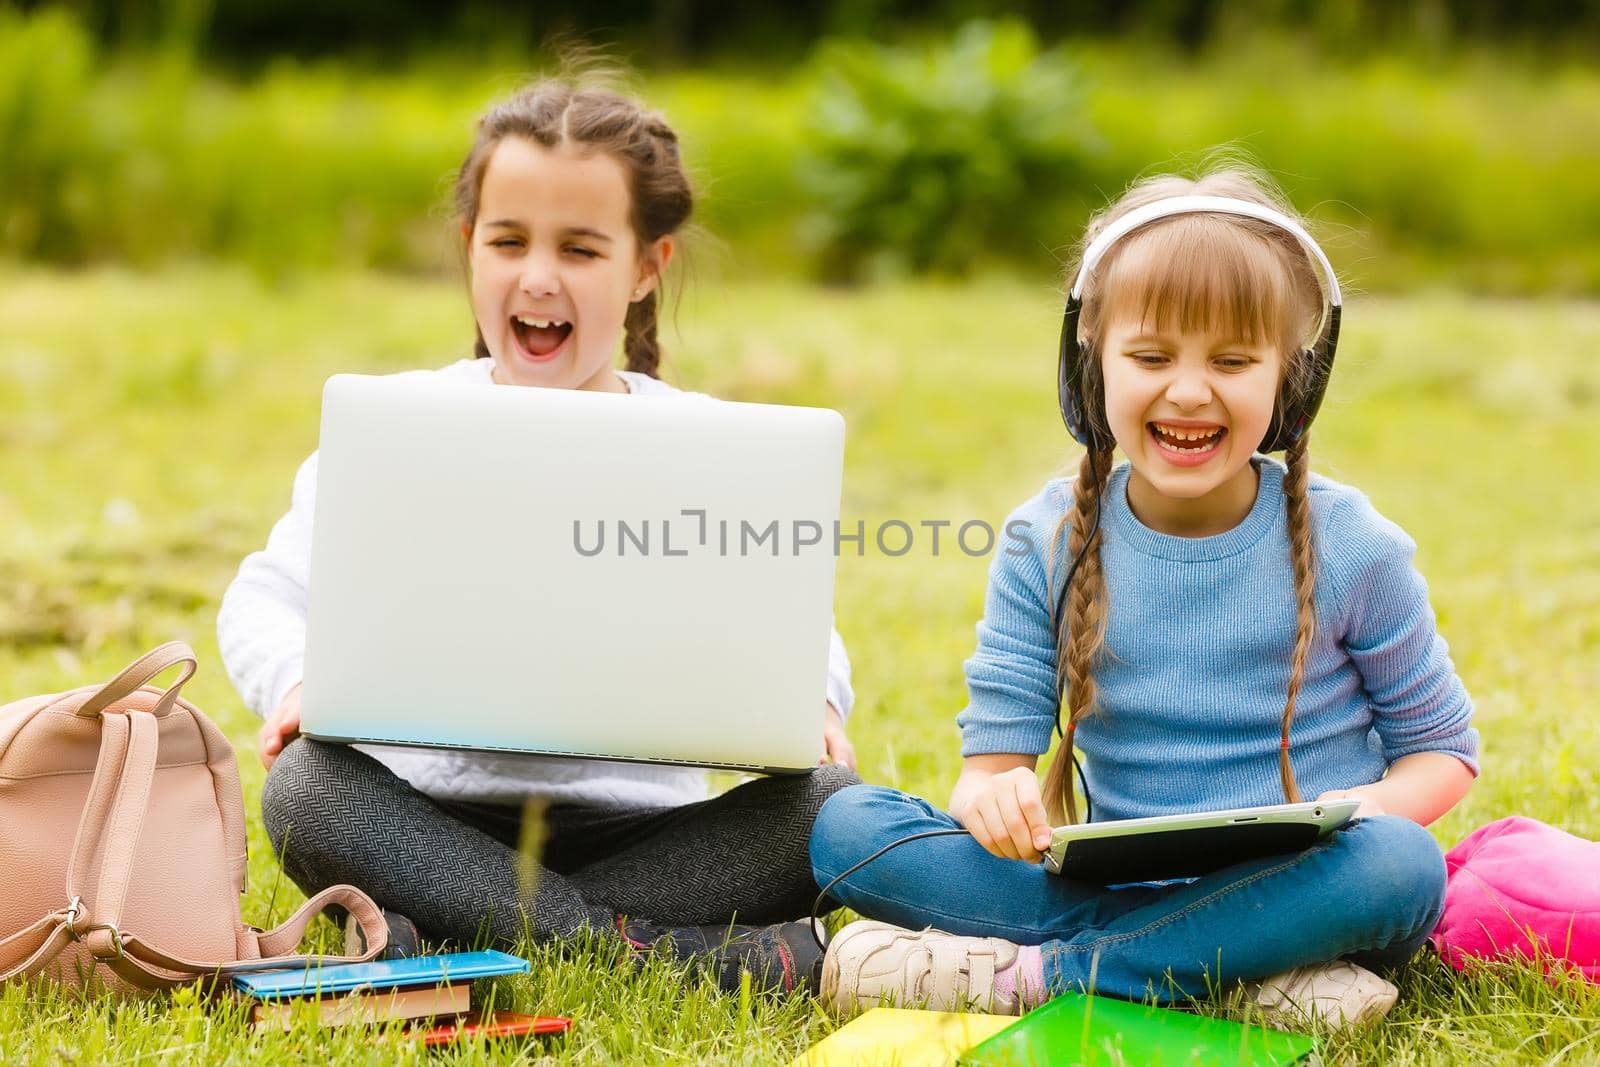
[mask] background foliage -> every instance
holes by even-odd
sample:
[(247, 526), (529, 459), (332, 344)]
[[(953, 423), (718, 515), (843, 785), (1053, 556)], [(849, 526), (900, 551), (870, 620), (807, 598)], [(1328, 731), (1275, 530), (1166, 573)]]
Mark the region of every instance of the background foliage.
[(377, 57), (437, 49), (443, 44), (480, 51), (487, 48), (535, 49), (555, 30), (601, 35), (644, 57), (704, 61), (735, 53), (757, 54), (779, 63), (792, 63), (818, 37), (845, 36), (885, 38), (980, 17), (1018, 18), (1053, 38), (1073, 34), (1169, 42), (1187, 51), (1225, 43), (1256, 28), (1291, 28), (1315, 41), (1319, 50), (1350, 54), (1368, 53), (1376, 43), (1439, 50), (1473, 44), (1582, 51), (1600, 38), (1600, 4), (1593, 0), (1071, 0), (790, 0), (781, 4), (724, 5), (711, 0), (550, 0), (534, 6), (512, 0), (466, 0), (448, 5), (408, 0), (65, 0), (100, 39), (140, 45), (182, 38), (203, 41), (209, 51), (241, 66), (286, 53), (302, 57), (360, 54)]
[[(1570, 38), (1548, 34), (1539, 51), (1520, 53), (1470, 43), (1440, 51), (1415, 33), (1351, 55), (1267, 19), (1223, 37), (1044, 38), (1020, 22), (977, 22), (947, 33), (908, 31), (898, 43), (823, 37), (792, 66), (757, 68), (749, 52), (692, 67), (649, 68), (635, 86), (679, 128), (702, 188), (700, 217), (741, 272), (798, 273), (839, 279), (925, 269), (954, 274), (995, 263), (1033, 276), (1052, 274), (1087, 214), (1139, 173), (1192, 163), (1216, 145), (1229, 145), (1266, 165), (1328, 236), (1341, 266), (1358, 286), (1388, 289), (1446, 281), (1481, 291), (1600, 291), (1600, 72)], [(199, 16), (168, 17), (169, 30), (136, 47), (97, 33), (71, 9), (0, 10), (0, 257), (68, 265), (114, 261), (146, 266), (194, 257), (241, 259), (273, 277), (302, 267), (359, 266), (437, 273), (456, 269), (443, 195), (481, 109), (551, 58), (503, 36), (481, 56), (452, 49), (398, 55), (398, 62), (282, 55), (251, 62), (205, 50)], [(126, 21), (90, 4), (89, 16), (121, 26)]]
[(1038, 256), (1041, 234), (1067, 232), (1062, 210), (1070, 190), (1084, 189), (1102, 148), (1085, 112), (1086, 102), (1075, 64), (1059, 52), (1040, 54), (1033, 33), (1023, 23), (971, 23), (950, 40), (918, 48), (888, 48), (857, 42), (832, 42), (813, 61), (818, 76), (807, 129), (808, 191), (815, 207), (812, 237), (819, 249), (818, 268), (825, 277), (850, 279), (875, 266), (877, 273), (928, 272), (965, 273), (982, 260)]

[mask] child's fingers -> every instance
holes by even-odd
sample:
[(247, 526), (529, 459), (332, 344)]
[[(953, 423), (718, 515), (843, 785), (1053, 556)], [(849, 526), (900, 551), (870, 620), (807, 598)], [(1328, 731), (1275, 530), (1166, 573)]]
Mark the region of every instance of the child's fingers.
[(827, 750), (831, 762), (842, 764), (851, 770), (855, 770), (857, 766), (857, 759), (852, 745), (846, 736), (841, 733), (827, 737)]
[(967, 815), (967, 824), (975, 839), (988, 851), (996, 855), (1000, 854), (997, 843), (984, 815), (982, 801), (975, 800), (969, 808)]
[(995, 798), (990, 795), (982, 798), (974, 805), (974, 812), (984, 825), (987, 840), (980, 842), (992, 853), (1003, 858), (1017, 859), (1006, 825)]
[(1031, 777), (1019, 781), (1017, 787), (1017, 797), (1021, 812), (1027, 823), (1029, 840), (1034, 850), (1040, 854), (1048, 850), (1053, 834), (1053, 829), (1043, 804), (1036, 777)]
[(1032, 833), (1015, 790), (1011, 794), (1003, 798), (1004, 802), (1000, 807), (1010, 845), (1010, 851), (1015, 853), (1014, 858), (1030, 862), (1037, 860), (1037, 854), (1032, 844)]
[(287, 744), (299, 735), (300, 715), (298, 700), (291, 704), (287, 703), (272, 714), (258, 733), (259, 756), (264, 767), (270, 769), (277, 756)]
[(276, 753), (277, 735), (274, 723), (267, 721), (258, 732), (258, 753), (264, 765), (270, 769), (270, 757)]
[(978, 843), (987, 851), (994, 852), (991, 837), (975, 805), (969, 805), (958, 819)]

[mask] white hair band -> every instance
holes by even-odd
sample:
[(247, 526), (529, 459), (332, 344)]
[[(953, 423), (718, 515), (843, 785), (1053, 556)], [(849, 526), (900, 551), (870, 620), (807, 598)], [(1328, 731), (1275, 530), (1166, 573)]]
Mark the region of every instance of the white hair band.
[(1186, 195), (1166, 198), (1137, 208), (1118, 218), (1093, 240), (1085, 251), (1083, 261), (1070, 293), (1072, 299), (1080, 299), (1084, 281), (1110, 248), (1131, 231), (1159, 219), (1182, 214), (1216, 212), (1251, 217), (1274, 225), (1293, 235), (1320, 266), (1326, 283), (1330, 307), (1339, 308), (1342, 302), (1341, 292), (1331, 264), (1318, 244), (1298, 222), (1274, 208), (1237, 198), (1199, 195)]

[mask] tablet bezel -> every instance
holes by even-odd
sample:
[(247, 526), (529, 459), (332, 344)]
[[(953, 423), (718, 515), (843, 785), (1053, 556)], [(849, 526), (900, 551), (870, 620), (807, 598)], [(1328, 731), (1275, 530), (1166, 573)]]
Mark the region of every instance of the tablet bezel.
[(1054, 874), (1061, 874), (1066, 852), (1071, 842), (1125, 837), (1129, 848), (1137, 848), (1140, 840), (1168, 833), (1235, 826), (1244, 827), (1266, 824), (1306, 826), (1315, 830), (1318, 839), (1350, 822), (1360, 805), (1359, 799), (1349, 798), (1169, 815), (1064, 826), (1053, 830), (1051, 845), (1044, 859), (1045, 868)]

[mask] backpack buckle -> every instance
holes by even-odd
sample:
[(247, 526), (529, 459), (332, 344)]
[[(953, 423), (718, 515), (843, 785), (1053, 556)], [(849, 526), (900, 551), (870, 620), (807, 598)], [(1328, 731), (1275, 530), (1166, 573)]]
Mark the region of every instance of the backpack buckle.
[[(84, 928), (85, 939), (90, 941), (89, 945), (90, 953), (96, 960), (103, 961), (123, 958), (125, 951), (122, 936), (116, 925), (109, 923), (97, 923)], [(102, 931), (109, 932), (111, 945), (115, 952), (107, 951), (104, 944), (95, 944), (100, 939), (92, 939), (87, 936)]]
[(81, 896), (73, 896), (70, 900), (68, 907), (65, 912), (65, 924), (71, 939), (75, 941), (79, 940), (79, 932), (76, 927), (77, 922), (82, 918), (83, 908)]
[(65, 912), (67, 933), (73, 942), (84, 942), (90, 935), (103, 931), (108, 932), (110, 936), (110, 947), (115, 951), (106, 951), (106, 947), (103, 943), (89, 945), (91, 953), (97, 960), (106, 960), (122, 958), (125, 954), (125, 948), (120, 930), (113, 923), (95, 923), (80, 928), (76, 925), (84, 915), (84, 908), (81, 897), (73, 896)]

